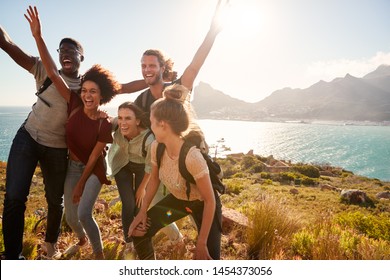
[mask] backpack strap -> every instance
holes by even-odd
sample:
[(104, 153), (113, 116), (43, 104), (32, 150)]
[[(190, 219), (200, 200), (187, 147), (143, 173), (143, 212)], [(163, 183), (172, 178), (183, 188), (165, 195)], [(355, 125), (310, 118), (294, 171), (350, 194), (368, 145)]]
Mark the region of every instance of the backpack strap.
[(181, 175), (186, 181), (186, 194), (189, 201), (190, 196), (190, 192), (191, 188), (190, 183), (195, 184), (195, 180), (191, 174), (189, 172), (186, 166), (185, 161), (188, 153), (191, 147), (195, 146), (188, 141), (184, 141), (184, 142), (181, 148), (179, 156), (179, 171)]
[(161, 162), (162, 156), (165, 150), (165, 145), (162, 143), (158, 143), (156, 153), (156, 157), (158, 169), (160, 168), (161, 164)]
[(37, 92), (34, 94), (38, 96), (39, 95), (45, 91), (52, 83), (51, 79), (48, 77), (47, 76), (45, 80), (39, 88)]
[(147, 152), (145, 148), (146, 144), (146, 141), (149, 136), (153, 133), (150, 129), (145, 135), (142, 142), (142, 156), (145, 158), (147, 154)]
[(141, 101), (142, 109), (145, 110), (146, 110), (147, 106), (147, 103), (148, 95), (151, 94), (150, 89), (146, 90), (145, 92), (143, 92)]
[[(157, 149), (156, 152), (156, 158), (158, 169), (159, 169), (161, 165), (161, 161), (163, 154), (165, 150), (165, 145), (162, 143), (158, 143)], [(163, 194), (165, 197), (166, 193), (166, 187), (167, 186), (163, 185)]]
[(45, 99), (40, 96), (52, 83), (51, 79), (48, 77), (46, 77), (45, 81), (43, 83), (39, 88), (37, 92), (35, 94), (37, 97), (49, 107), (51, 107), (49, 103)]

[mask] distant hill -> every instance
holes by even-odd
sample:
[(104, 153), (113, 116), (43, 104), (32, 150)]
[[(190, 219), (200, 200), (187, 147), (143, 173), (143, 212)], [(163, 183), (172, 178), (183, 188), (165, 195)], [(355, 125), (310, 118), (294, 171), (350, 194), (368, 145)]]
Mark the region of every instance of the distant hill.
[(390, 121), (390, 65), (381, 65), (374, 71), (361, 78), (354, 77), (349, 74), (342, 78), (337, 78), (330, 82), (320, 81), (305, 89), (297, 89), (285, 88), (274, 92), (266, 98), (257, 103), (248, 103), (231, 97), (213, 88), (209, 85), (201, 82), (194, 90), (194, 96), (193, 105), (199, 118), (242, 119), (252, 120), (293, 119), (340, 120), (367, 121)]

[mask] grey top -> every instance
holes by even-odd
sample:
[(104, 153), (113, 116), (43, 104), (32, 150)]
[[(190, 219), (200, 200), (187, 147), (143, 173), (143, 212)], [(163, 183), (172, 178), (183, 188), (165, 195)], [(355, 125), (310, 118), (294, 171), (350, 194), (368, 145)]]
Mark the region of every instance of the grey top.
[[(32, 106), (32, 110), (29, 114), (26, 122), (25, 127), (33, 139), (42, 145), (54, 148), (66, 148), (65, 133), (65, 126), (68, 116), (67, 111), (68, 107), (66, 101), (57, 90), (55, 86), (52, 83), (40, 96), (50, 104), (50, 108), (40, 99), (38, 97), (36, 103)], [(37, 56), (36, 63), (29, 72), (35, 76), (37, 90), (47, 77), (47, 75), (41, 60)], [(70, 78), (61, 74), (61, 75), (70, 88), (71, 89), (77, 91), (80, 87), (80, 78)]]

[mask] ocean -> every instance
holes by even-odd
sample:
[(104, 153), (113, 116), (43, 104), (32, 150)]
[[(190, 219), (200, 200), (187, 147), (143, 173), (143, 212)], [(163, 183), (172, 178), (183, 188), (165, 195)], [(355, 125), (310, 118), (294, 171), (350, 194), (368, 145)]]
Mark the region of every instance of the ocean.
[[(224, 156), (222, 145), (230, 149), (225, 153), (246, 153), (251, 150), (256, 154), (263, 156), (273, 155), (276, 159), (290, 160), (294, 163), (308, 163), (327, 164), (343, 168), (355, 174), (390, 182), (390, 126), (366, 125), (356, 125), (337, 123), (313, 123), (259, 122), (224, 120), (199, 120), (200, 125), (206, 136), (207, 142), (211, 145), (218, 145), (218, 155)], [(26, 118), (30, 111), (30, 107), (0, 107), (0, 161), (7, 161), (8, 155), (12, 140), (17, 130)], [(107, 108), (110, 115), (117, 113), (115, 108)]]

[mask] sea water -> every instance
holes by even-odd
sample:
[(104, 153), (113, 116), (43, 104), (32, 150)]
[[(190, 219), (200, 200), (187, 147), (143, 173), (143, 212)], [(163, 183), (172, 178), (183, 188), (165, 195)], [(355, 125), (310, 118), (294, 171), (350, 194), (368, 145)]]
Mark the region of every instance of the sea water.
[[(301, 162), (306, 163), (327, 164), (343, 168), (356, 174), (386, 181), (390, 181), (390, 126), (366, 125), (345, 125), (338, 123), (293, 123), (271, 122), (258, 122), (223, 120), (199, 120), (200, 125), (206, 136), (207, 142), (211, 145), (218, 145), (217, 149), (218, 155), (223, 155), (225, 150), (222, 145), (231, 150), (226, 153), (246, 153), (251, 150), (256, 154), (263, 156), (273, 155), (276, 159), (290, 160), (295, 163)], [(8, 155), (12, 140), (17, 130), (26, 118), (31, 108), (27, 107), (0, 107), (0, 161), (7, 161)], [(116, 110), (108, 110), (110, 115), (115, 114)]]

